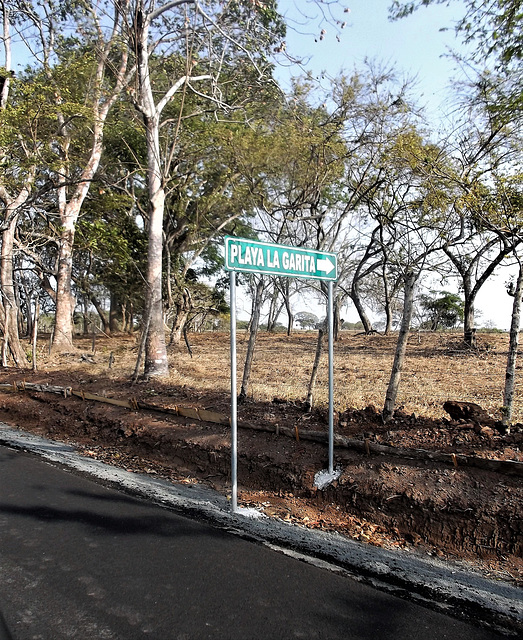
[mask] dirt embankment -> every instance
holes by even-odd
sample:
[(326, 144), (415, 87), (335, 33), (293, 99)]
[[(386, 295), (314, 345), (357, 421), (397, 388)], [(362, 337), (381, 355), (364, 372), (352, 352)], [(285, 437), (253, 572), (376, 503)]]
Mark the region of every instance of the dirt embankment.
[[(462, 421), (422, 419), (399, 412), (392, 423), (383, 426), (375, 409), (349, 410), (337, 417), (335, 463), (342, 471), (338, 480), (322, 491), (314, 486), (314, 474), (327, 466), (327, 446), (321, 440), (327, 429), (325, 411), (304, 412), (300, 404), (276, 400), (269, 403), (251, 401), (240, 407), (240, 423), (238, 467), (240, 503), (262, 508), (268, 515), (312, 527), (337, 530), (358, 540), (390, 548), (414, 545), (430, 554), (473, 561), (483, 572), (523, 584), (523, 483), (521, 471), (523, 444), (523, 428), (516, 426), (510, 435), (502, 435), (492, 428)], [(176, 404), (228, 412), (227, 394), (198, 393), (183, 387), (163, 386), (155, 382), (154, 405), (171, 409), (171, 414), (141, 409), (129, 409), (90, 400), (27, 390), (0, 392), (0, 420), (57, 440), (74, 441), (83, 453), (129, 469), (184, 482), (204, 482), (227, 494), (229, 489), (230, 457), (229, 426), (174, 416), (172, 409)], [(30, 373), (4, 369), (0, 375), (0, 384), (20, 381), (75, 388), (113, 398), (134, 398), (133, 402), (152, 403), (147, 385), (130, 386), (128, 380), (76, 378), (58, 371)], [(507, 460), (509, 469), (481, 468), (484, 460)]]

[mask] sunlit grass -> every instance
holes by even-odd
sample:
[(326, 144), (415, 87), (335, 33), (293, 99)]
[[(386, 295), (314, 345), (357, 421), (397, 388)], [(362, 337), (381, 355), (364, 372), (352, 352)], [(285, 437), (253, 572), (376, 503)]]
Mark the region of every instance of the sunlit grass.
[[(465, 350), (459, 333), (411, 333), (397, 403), (406, 412), (428, 417), (444, 416), (442, 405), (448, 399), (476, 402), (498, 419), (502, 403), (508, 342), (508, 334), (483, 334), (478, 337), (479, 350)], [(334, 351), (335, 407), (340, 411), (350, 408), (362, 409), (371, 404), (382, 408), (394, 355), (396, 336), (367, 336), (344, 332)], [(258, 401), (270, 401), (276, 397), (291, 401), (304, 401), (314, 359), (317, 337), (315, 332), (298, 332), (290, 337), (259, 332), (248, 395)], [(230, 393), (230, 342), (227, 333), (190, 334), (192, 358), (184, 343), (169, 348), (170, 375), (168, 383), (201, 392), (218, 391)], [(77, 356), (49, 356), (45, 344), (39, 347), (39, 366), (57, 369), (67, 366), (70, 370), (113, 378), (130, 377), (135, 367), (137, 354), (137, 337), (118, 337), (112, 339), (102, 338), (96, 340), (95, 364), (87, 364)], [(315, 400), (316, 405), (326, 405), (328, 401), (327, 358), (325, 345), (317, 381)], [(247, 343), (247, 336), (240, 331), (237, 342), (238, 388), (241, 384)], [(523, 378), (516, 379), (515, 421), (523, 421)], [(92, 350), (91, 339), (79, 339), (76, 345), (87, 352)], [(114, 362), (112, 369), (107, 368), (111, 351)]]

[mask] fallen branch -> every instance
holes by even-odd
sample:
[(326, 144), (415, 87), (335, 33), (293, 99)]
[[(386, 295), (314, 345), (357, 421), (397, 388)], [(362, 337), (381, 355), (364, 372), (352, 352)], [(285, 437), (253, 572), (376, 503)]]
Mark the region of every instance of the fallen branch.
[[(367, 455), (372, 454), (392, 456), (406, 459), (427, 460), (451, 464), (455, 467), (463, 466), (474, 467), (514, 475), (523, 476), (523, 462), (507, 460), (500, 460), (426, 450), (422, 449), (406, 449), (373, 443), (366, 439), (354, 439), (334, 434), (334, 443), (336, 447), (359, 451)], [(268, 425), (256, 425), (239, 422), (238, 427), (285, 435), (295, 440), (296, 433), (294, 428)], [(328, 444), (328, 433), (320, 431), (299, 430), (299, 439)]]
[[(426, 460), (453, 465), (455, 467), (472, 467), (512, 475), (523, 476), (523, 462), (508, 460), (500, 460), (420, 449), (405, 449), (370, 442), (368, 438), (361, 440), (334, 434), (334, 443), (336, 447), (359, 451), (366, 454), (384, 455), (407, 459)], [(65, 387), (23, 382), (8, 384), (0, 384), (0, 391), (18, 392), (25, 391), (53, 393), (67, 398), (73, 396), (82, 400), (99, 402), (134, 410), (144, 410), (211, 423), (229, 425), (231, 420), (228, 415), (200, 408), (177, 405), (169, 407), (138, 401), (134, 398), (126, 399), (109, 398)], [(238, 424), (240, 428), (285, 435), (291, 439), (312, 441), (324, 444), (328, 444), (328, 434), (323, 431), (302, 430), (298, 432), (296, 426), (288, 427), (277, 425), (254, 425), (240, 420)]]

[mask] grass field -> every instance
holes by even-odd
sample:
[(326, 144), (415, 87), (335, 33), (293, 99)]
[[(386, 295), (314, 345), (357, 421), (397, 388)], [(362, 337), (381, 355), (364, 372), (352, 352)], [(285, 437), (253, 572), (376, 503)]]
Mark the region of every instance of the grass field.
[[(397, 405), (409, 413), (438, 418), (446, 415), (441, 407), (447, 399), (476, 402), (498, 419), (501, 415), (508, 342), (508, 334), (498, 333), (478, 334), (478, 350), (466, 349), (459, 333), (414, 333), (410, 335)], [(344, 332), (334, 351), (335, 397), (336, 410), (342, 411), (348, 408), (361, 409), (373, 403), (379, 410), (383, 405), (396, 343), (396, 336), (362, 335)], [(275, 397), (293, 401), (305, 398), (316, 347), (316, 332), (298, 332), (290, 336), (259, 333), (248, 395), (258, 401), (271, 400)], [(189, 335), (193, 353), (192, 358), (183, 343), (168, 350), (171, 367), (170, 383), (201, 391), (230, 391), (230, 346), (228, 333), (203, 333)], [(88, 365), (91, 371), (111, 377), (130, 376), (134, 368), (137, 350), (135, 338), (114, 337), (98, 339), (96, 343), (96, 365)], [(327, 374), (327, 357), (325, 348), (317, 382), (315, 404), (326, 404), (328, 391)], [(514, 422), (523, 422), (523, 360), (517, 366), (516, 394)], [(239, 385), (241, 381), (247, 341), (247, 334), (240, 332), (237, 339)], [(41, 367), (52, 366), (64, 368), (64, 358), (53, 359), (42, 354)], [(82, 339), (76, 343), (82, 349), (91, 350), (90, 340)], [(110, 371), (107, 367), (110, 352), (114, 353), (114, 364)], [(85, 363), (68, 363), (71, 368), (85, 368)]]
[[(403, 406), (406, 412), (412, 412), (429, 417), (443, 416), (442, 404), (449, 399), (476, 402), (498, 418), (502, 407), (508, 340), (507, 334), (485, 334), (479, 336), (477, 352), (465, 349), (459, 334), (441, 333), (413, 333), (410, 337), (397, 406)], [(336, 408), (341, 411), (347, 408), (363, 408), (373, 403), (379, 409), (383, 405), (396, 345), (396, 336), (366, 336), (344, 333), (334, 350), (335, 398)], [(274, 396), (290, 400), (304, 400), (316, 349), (316, 333), (297, 333), (289, 338), (285, 336), (260, 334), (251, 378), (250, 395), (259, 400), (272, 400)], [(185, 384), (191, 385), (229, 388), (228, 369), (228, 337), (207, 335), (193, 336), (194, 356), (192, 360), (182, 350), (172, 358)], [(327, 356), (324, 352), (317, 383), (316, 403), (326, 404), (328, 395), (327, 375)], [(523, 380), (518, 380), (514, 421), (523, 421)], [(240, 335), (238, 341), (238, 371), (241, 376), (247, 340)], [(207, 380), (210, 372), (212, 381)]]

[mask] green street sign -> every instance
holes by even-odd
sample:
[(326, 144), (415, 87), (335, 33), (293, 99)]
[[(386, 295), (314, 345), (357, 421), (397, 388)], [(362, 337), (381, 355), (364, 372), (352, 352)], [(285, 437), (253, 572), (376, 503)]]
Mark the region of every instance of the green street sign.
[(306, 279), (314, 279), (335, 281), (337, 277), (337, 265), (336, 254), (289, 246), (262, 242), (228, 236), (225, 239), (225, 268), (230, 271), (252, 272)]

